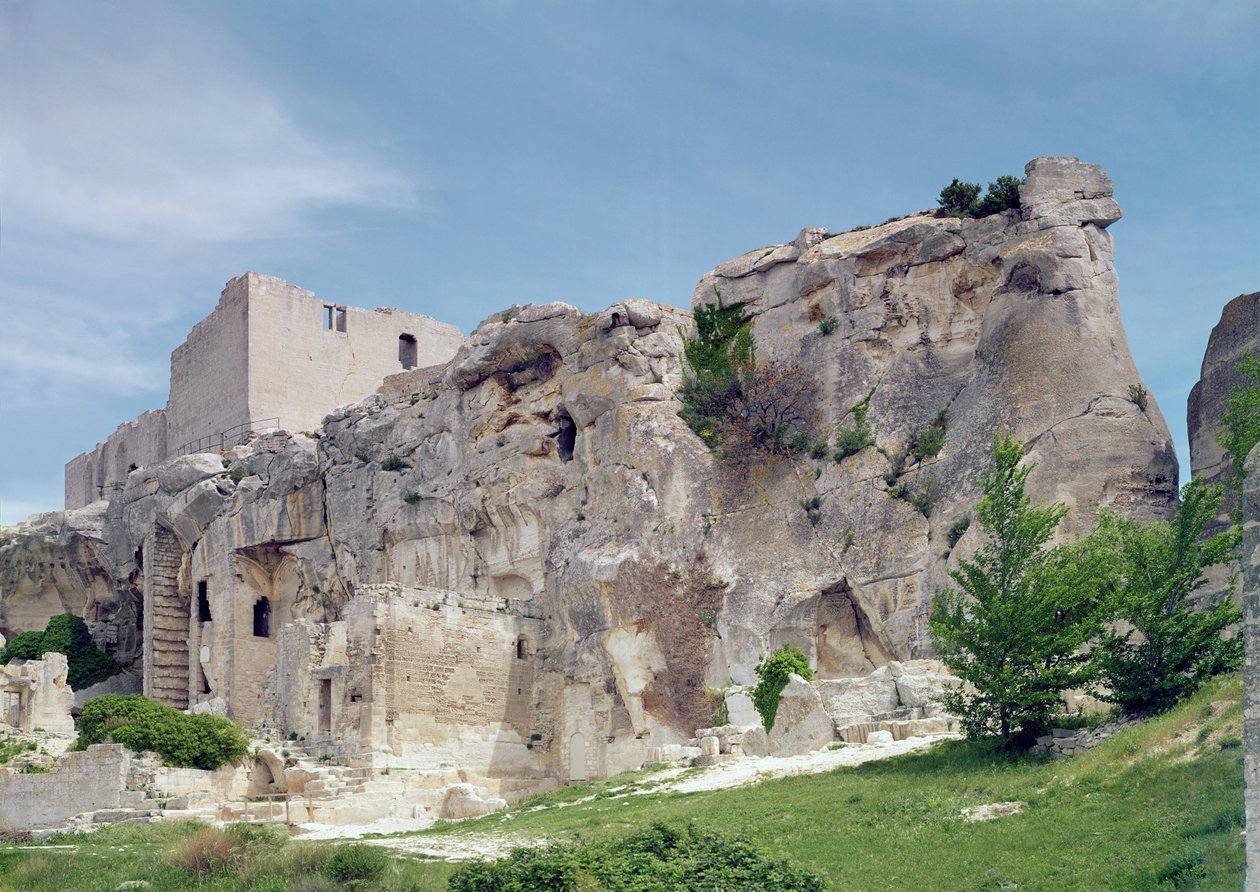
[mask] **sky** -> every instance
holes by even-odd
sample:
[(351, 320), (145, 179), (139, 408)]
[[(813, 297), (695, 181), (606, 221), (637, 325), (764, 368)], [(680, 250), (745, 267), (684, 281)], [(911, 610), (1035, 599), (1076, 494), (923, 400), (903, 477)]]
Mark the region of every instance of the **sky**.
[(564, 300), (588, 312), (632, 296), (687, 307), (695, 281), (715, 265), (756, 247), (791, 240), (804, 225), (841, 230), (934, 206), (940, 187), (954, 177), (985, 183), (1041, 155), (1071, 155), (1104, 166), (1126, 217), (1113, 226), (1123, 319), (1138, 369), (1165, 414), (1186, 476), (1185, 402), (1222, 306), (1235, 295), (1260, 289), (1260, 5), (1251, 0), (1190, 3), (1161, 0), (959, 0), (955, 2), (573, 2), (481, 0), (448, 3), (0, 0), (0, 523), (62, 506), (64, 463), (106, 438), (119, 423), (165, 404), (170, 353), (210, 311), (228, 279), (249, 270), (278, 275), (338, 304), (419, 311), (464, 329), (515, 303)]

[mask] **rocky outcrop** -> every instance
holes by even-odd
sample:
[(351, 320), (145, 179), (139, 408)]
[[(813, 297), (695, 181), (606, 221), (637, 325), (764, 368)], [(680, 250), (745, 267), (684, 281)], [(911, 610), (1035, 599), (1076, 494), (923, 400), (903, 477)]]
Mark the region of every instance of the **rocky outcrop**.
[[(713, 718), (709, 690), (754, 682), (757, 661), (784, 641), (804, 648), (819, 680), (861, 676), (890, 663), (931, 656), (925, 618), (934, 591), (947, 584), (950, 562), (975, 550), (978, 532), (949, 533), (975, 501), (994, 430), (1023, 438), (1037, 467), (1029, 482), (1035, 497), (1062, 500), (1072, 509), (1063, 534), (1086, 527), (1099, 504), (1144, 518), (1166, 516), (1174, 503), (1177, 466), (1165, 424), (1153, 399), (1143, 411), (1127, 395), (1138, 379), (1121, 327), (1108, 224), (1119, 218), (1108, 178), (1096, 167), (1057, 157), (1029, 163), (1020, 209), (973, 221), (922, 214), (835, 236), (818, 229), (723, 264), (700, 280), (694, 299), (745, 303), (761, 359), (794, 365), (816, 385), (821, 439), (869, 392), (875, 445), (849, 457), (755, 456), (737, 466), (719, 461), (677, 415), (685, 312), (632, 300), (591, 315), (562, 304), (515, 307), (480, 324), (452, 362), (391, 377), (374, 398), (331, 415), (314, 435), (271, 434), (221, 455), (190, 456), (132, 473), (110, 500), (92, 550), (115, 601), (141, 603), (145, 689), (168, 698), (184, 678), (189, 702), (224, 698), (232, 715), (285, 732), (296, 714), (336, 750), (423, 759), (440, 731), (416, 725), (371, 693), (417, 685), (455, 716), (493, 665), (497, 715), (478, 715), (440, 743), (475, 755), (486, 790), (507, 797), (510, 779), (600, 777), (641, 763), (651, 748), (679, 747)], [(898, 464), (912, 437), (945, 409), (949, 424), (940, 454)], [(264, 680), (280, 654), (305, 693), (301, 709), (284, 710)], [(380, 666), (356, 643), (387, 640), (399, 659)], [(383, 582), (400, 587), (384, 601), (355, 596)], [(933, 495), (927, 511), (895, 496), (906, 489)], [(459, 616), (484, 615), (476, 636), (462, 632)], [(495, 663), (485, 648), (511, 647), (512, 659)]]
[[(1225, 400), (1234, 387), (1253, 385), (1250, 378), (1236, 370), (1236, 366), (1246, 353), (1260, 355), (1260, 292), (1236, 296), (1223, 308), (1220, 320), (1211, 332), (1202, 363), (1200, 379), (1191, 390), (1187, 405), (1187, 419), (1192, 475), (1216, 483), (1230, 475), (1232, 458), (1223, 450), (1217, 441)], [(1223, 514), (1227, 514), (1230, 506), (1226, 505)]]

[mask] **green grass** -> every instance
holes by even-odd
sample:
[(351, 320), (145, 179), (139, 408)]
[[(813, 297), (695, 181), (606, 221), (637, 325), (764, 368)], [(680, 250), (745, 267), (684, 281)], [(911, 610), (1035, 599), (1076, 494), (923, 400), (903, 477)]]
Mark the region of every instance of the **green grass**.
[[(626, 834), (655, 821), (695, 824), (698, 828), (747, 837), (769, 852), (789, 858), (828, 877), (835, 889), (1018, 890), (1237, 890), (1242, 884), (1244, 859), (1242, 827), (1242, 753), (1232, 742), (1241, 736), (1241, 677), (1219, 678), (1174, 712), (1123, 732), (1078, 758), (1058, 762), (1007, 756), (967, 742), (949, 742), (926, 752), (818, 775), (789, 778), (722, 792), (683, 794), (659, 792), (646, 772), (593, 785), (565, 788), (521, 804), (509, 813), (444, 826), (417, 835), (417, 840), (438, 848), (443, 840), (477, 835), (594, 840)], [(86, 837), (57, 840), (71, 849), (33, 845), (0, 847), (0, 890), (111, 890), (126, 879), (147, 879), (155, 890), (233, 890), (249, 888), (245, 870), (199, 880), (170, 866), (167, 853), (192, 831), (186, 825), (120, 826)], [(456, 865), (397, 858), (382, 881), (362, 889), (442, 889)], [(963, 823), (961, 809), (1001, 801), (1025, 802), (1023, 813), (976, 824)], [(295, 850), (328, 848), (326, 843), (291, 843), (258, 859), (281, 875)], [(646, 792), (621, 797), (616, 788), (628, 784)], [(1224, 708), (1210, 706), (1215, 701), (1232, 701)]]

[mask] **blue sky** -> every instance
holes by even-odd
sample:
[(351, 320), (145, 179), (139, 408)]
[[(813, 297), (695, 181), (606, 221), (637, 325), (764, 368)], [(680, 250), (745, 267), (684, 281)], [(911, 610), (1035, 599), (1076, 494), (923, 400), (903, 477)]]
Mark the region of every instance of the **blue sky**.
[(1236, 294), (1260, 288), (1260, 10), (1253, 0), (1044, 2), (719, 3), (381, 2), (0, 2), (0, 519), (61, 506), (63, 463), (106, 437), (118, 423), (165, 402), (169, 353), (213, 306), (226, 280), (248, 269), (278, 275), (339, 303), (417, 310), (468, 329), (511, 303), (562, 299), (589, 311), (630, 296), (687, 306), (695, 280), (716, 264), (757, 246), (789, 240), (806, 224), (841, 229), (932, 206), (951, 177), (986, 182), (1038, 155), (1066, 154), (1104, 165), (1126, 217), (1114, 226), (1123, 315), (1136, 363), (1168, 419), (1186, 472), (1185, 401), (1221, 307)]

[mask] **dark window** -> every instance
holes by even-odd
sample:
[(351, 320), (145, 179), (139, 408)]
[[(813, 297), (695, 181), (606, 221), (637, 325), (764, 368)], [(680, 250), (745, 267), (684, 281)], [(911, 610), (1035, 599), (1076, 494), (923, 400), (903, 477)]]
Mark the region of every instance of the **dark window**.
[(573, 460), (576, 440), (576, 427), (570, 416), (566, 414), (561, 414), (556, 419), (557, 427), (556, 436), (558, 457), (563, 461), (567, 462)]
[(198, 610), (198, 621), (203, 623), (212, 621), (212, 617), (210, 605), (208, 599), (208, 584), (206, 580), (201, 580), (197, 582)]
[(519, 637), (516, 643), (516, 653), (517, 659), (527, 659), (527, 642), (525, 637)]
[(410, 334), (403, 333), (399, 337), (398, 353), (400, 364), (406, 369), (412, 369), (416, 367), (417, 363), (417, 342), (415, 337)]
[(263, 597), (256, 602), (253, 609), (253, 635), (257, 637), (266, 638), (270, 637), (271, 606), (268, 599)]

